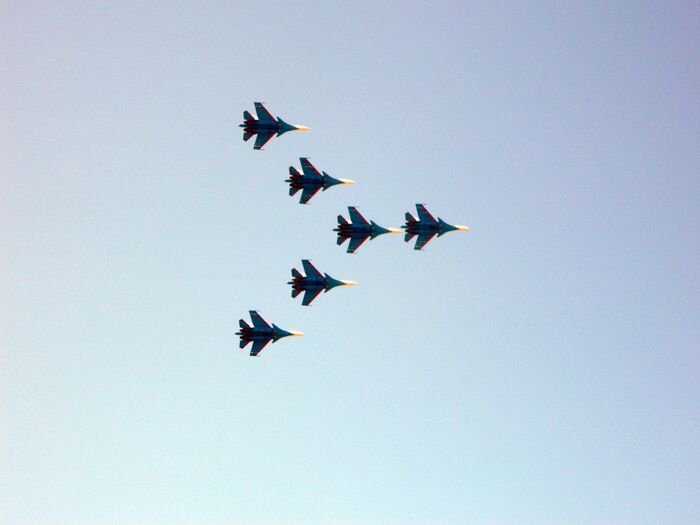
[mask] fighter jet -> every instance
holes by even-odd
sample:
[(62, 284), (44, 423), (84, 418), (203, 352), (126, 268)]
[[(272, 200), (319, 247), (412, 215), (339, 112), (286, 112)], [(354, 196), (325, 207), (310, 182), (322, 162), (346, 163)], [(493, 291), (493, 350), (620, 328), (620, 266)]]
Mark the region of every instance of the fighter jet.
[(270, 341), (275, 342), (283, 337), (292, 336), (300, 336), (304, 335), (302, 332), (286, 331), (274, 325), (270, 326), (256, 311), (252, 310), (249, 313), (253, 324), (252, 328), (243, 318), (239, 320), (240, 331), (235, 333), (240, 337), (240, 348), (243, 349), (246, 345), (252, 341), (253, 345), (249, 355), (253, 356), (257, 356)]
[(406, 230), (404, 240), (408, 243), (414, 236), (418, 235), (414, 248), (416, 250), (420, 250), (436, 235), (439, 237), (448, 232), (456, 230), (463, 231), (467, 231), (471, 229), (467, 226), (453, 225), (448, 224), (440, 218), (436, 219), (425, 207), (423, 204), (416, 204), (416, 207), (419, 219), (418, 220), (409, 212), (405, 213), (406, 223), (401, 227)]
[(310, 129), (304, 126), (288, 124), (280, 118), (275, 119), (269, 111), (264, 106), (261, 102), (254, 102), (255, 108), (257, 114), (257, 118), (253, 117), (248, 111), (244, 111), (244, 122), (239, 126), (244, 128), (243, 140), (248, 141), (252, 136), (257, 134), (254, 149), (259, 150), (276, 134), (278, 137), (288, 131), (297, 130), (305, 131)]
[(310, 199), (321, 189), (324, 191), (333, 186), (340, 184), (354, 184), (354, 181), (347, 179), (337, 179), (332, 177), (325, 172), (319, 173), (307, 158), (300, 158), (303, 174), (302, 174), (293, 166), (289, 167), (290, 176), (285, 182), (289, 183), (290, 187), (289, 193), (291, 197), (301, 189), (302, 191), (300, 200), (300, 204), (307, 204)]
[(337, 244), (341, 246), (346, 239), (351, 239), (347, 249), (347, 253), (354, 253), (368, 238), (373, 239), (380, 235), (388, 233), (400, 233), (401, 229), (391, 228), (385, 228), (380, 226), (373, 221), (368, 222), (359, 212), (356, 207), (348, 207), (351, 220), (350, 224), (342, 215), (338, 215), (338, 227), (334, 229), (338, 234)]
[(323, 291), (326, 292), (338, 286), (351, 285), (356, 285), (356, 282), (347, 280), (336, 280), (326, 273), (322, 274), (315, 268), (309, 260), (302, 260), (302, 264), (306, 275), (302, 275), (297, 269), (291, 269), (292, 281), (287, 283), (292, 286), (291, 296), (295, 299), (303, 290), (304, 294), (302, 305), (307, 306)]

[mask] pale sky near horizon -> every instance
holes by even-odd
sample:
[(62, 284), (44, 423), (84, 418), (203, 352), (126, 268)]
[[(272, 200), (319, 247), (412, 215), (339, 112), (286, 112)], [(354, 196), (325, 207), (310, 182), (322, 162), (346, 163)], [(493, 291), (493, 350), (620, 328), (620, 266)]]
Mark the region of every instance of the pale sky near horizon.
[[(0, 522), (8, 525), (277, 524), (680, 525), (700, 523), (700, 7), (696, 2), (544, 3), (335, 4), (210, 2), (198, 5), (26, 1), (0, 6), (0, 394)], [(353, 256), (334, 244), (335, 217), (352, 205), (383, 226), (397, 227), (419, 201), (437, 216), (473, 229), (435, 239), (420, 253), (396, 234), (368, 242)], [(274, 139), (260, 153), (241, 140), (240, 117), (262, 99), (273, 114), (312, 129)], [(357, 183), (318, 194), (308, 207), (288, 196), (284, 178), (300, 156), (309, 156), (319, 169)], [(310, 258), (322, 272), (361, 283), (320, 296), (310, 309), (291, 299), (286, 281), (302, 258)], [(238, 349), (235, 327), (251, 308), (282, 327), (307, 333), (268, 346), (257, 359)]]

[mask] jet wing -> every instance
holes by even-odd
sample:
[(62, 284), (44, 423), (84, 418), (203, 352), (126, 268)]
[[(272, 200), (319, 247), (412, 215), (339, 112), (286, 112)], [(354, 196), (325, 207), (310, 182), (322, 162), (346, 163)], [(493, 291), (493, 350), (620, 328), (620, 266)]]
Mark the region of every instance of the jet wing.
[(347, 249), (347, 253), (355, 253), (355, 252), (368, 238), (368, 236), (365, 236), (361, 237), (354, 237), (350, 238), (350, 242)]
[(300, 158), (302, 168), (305, 176), (316, 178), (320, 178), (321, 175), (318, 171), (311, 163), (307, 158)]
[(348, 208), (349, 212), (351, 221), (354, 224), (364, 224), (366, 225), (370, 223), (360, 214), (356, 207), (350, 207)]
[(306, 186), (308, 187), (304, 187), (300, 199), (300, 203), (305, 204), (320, 190), (320, 186), (310, 187)]
[(438, 222), (432, 214), (427, 210), (423, 204), (416, 204), (416, 207), (420, 221), (423, 222), (435, 224)]
[(415, 250), (421, 250), (435, 235), (435, 233), (430, 233), (428, 234), (419, 234), (414, 247)]
[(254, 150), (259, 150), (274, 136), (274, 132), (267, 133), (257, 133), (256, 140), (254, 146)]
[(316, 288), (312, 289), (308, 289), (306, 290), (302, 301), (302, 305), (307, 306), (320, 294), (323, 288)]
[(254, 327), (260, 329), (270, 329), (271, 331), (271, 326), (259, 315), (257, 311), (249, 311), (251, 318)]
[(255, 340), (252, 347), (250, 352), (250, 356), (257, 356), (271, 340), (272, 339), (268, 339), (264, 340)]
[(276, 120), (269, 111), (265, 108), (263, 104), (259, 102), (255, 102), (255, 108), (256, 112), (259, 122), (269, 123), (276, 122)]
[(304, 271), (307, 277), (315, 277), (319, 278), (323, 277), (323, 274), (315, 268), (309, 260), (302, 260), (302, 264), (304, 269)]

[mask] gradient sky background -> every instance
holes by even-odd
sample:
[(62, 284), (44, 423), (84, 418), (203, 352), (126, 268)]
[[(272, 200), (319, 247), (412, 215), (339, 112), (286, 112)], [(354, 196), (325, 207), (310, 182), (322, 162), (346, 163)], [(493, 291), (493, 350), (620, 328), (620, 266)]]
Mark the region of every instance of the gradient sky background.
[[(266, 4), (212, 2), (202, 5), (4, 1), (0, 16), (2, 124), (0, 228), (2, 249), (0, 521), (4, 524), (348, 524), (692, 524), (700, 521), (700, 8), (696, 2), (548, 3), (515, 6), (500, 2), (339, 6), (302, 2)], [(432, 241), (422, 253), (393, 235), (367, 243), (352, 257), (334, 243), (335, 216), (352, 204), (384, 226), (398, 226), (417, 201), (448, 221), (473, 227)], [(289, 133), (258, 153), (241, 140), (240, 115), (258, 99), (288, 121), (312, 127), (309, 133)], [(358, 183), (319, 194), (308, 207), (288, 196), (284, 178), (299, 156), (309, 156), (318, 168)], [(289, 298), (289, 270), (308, 257), (323, 271), (361, 284), (320, 296), (310, 309)], [(282, 327), (307, 334), (269, 346), (256, 360), (237, 348), (236, 323), (253, 307)]]

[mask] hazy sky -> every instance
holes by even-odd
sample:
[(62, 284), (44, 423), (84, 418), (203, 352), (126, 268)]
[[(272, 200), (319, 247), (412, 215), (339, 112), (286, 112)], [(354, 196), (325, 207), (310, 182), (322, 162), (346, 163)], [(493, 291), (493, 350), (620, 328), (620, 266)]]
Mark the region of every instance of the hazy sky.
[[(698, 2), (540, 3), (342, 4), (225, 2), (185, 3), (7, 2), (0, 9), (0, 160), (1, 410), (0, 522), (10, 525), (143, 525), (364, 524), (595, 525), (693, 524), (700, 522), (700, 11)], [(349, 256), (334, 243), (335, 217), (352, 204), (384, 226), (396, 227), (418, 201), (449, 222), (470, 225), (473, 231), (446, 235), (417, 253), (398, 236), (380, 237)], [(300, 156), (309, 156), (318, 168), (358, 183), (319, 194), (308, 207), (288, 196), (284, 178)], [(241, 140), (240, 120), (260, 99), (274, 114), (312, 129), (275, 139), (260, 153)], [(309, 309), (289, 297), (288, 274), (305, 257), (335, 277), (361, 283), (320, 296)], [(307, 333), (267, 347), (257, 359), (238, 349), (234, 331), (252, 307), (282, 327)]]

